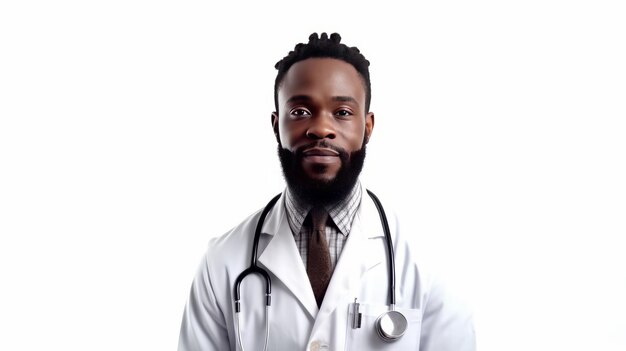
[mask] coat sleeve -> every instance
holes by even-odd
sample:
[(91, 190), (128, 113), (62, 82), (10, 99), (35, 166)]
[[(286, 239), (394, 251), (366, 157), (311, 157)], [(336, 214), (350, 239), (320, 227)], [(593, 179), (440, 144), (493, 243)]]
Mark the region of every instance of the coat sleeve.
[(179, 340), (178, 351), (195, 351), (226, 350), (230, 350), (228, 335), (224, 315), (217, 303), (211, 280), (209, 262), (207, 253), (203, 259), (192, 285), (189, 299), (185, 307), (180, 333)]
[(435, 279), (431, 287), (428, 298), (425, 302), (425, 308), (422, 321), (422, 329), (420, 345), (420, 351), (475, 351), (476, 347), (475, 332), (471, 313), (467, 306), (456, 299), (452, 296), (446, 293), (444, 286), (441, 282)]

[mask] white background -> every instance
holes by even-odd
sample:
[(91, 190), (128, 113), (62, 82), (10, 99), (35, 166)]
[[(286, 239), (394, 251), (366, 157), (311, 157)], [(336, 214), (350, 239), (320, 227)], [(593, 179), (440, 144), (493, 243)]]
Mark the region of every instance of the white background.
[(454, 288), (473, 306), (480, 350), (626, 350), (626, 215), (626, 20), (622, 1), (434, 1), (408, 5), (392, 2), (234, 2), (216, 5), (208, 1), (124, 1), (2, 1), (0, 16), (0, 350), (175, 350), (180, 322), (192, 278), (210, 237), (222, 234), (284, 188), (270, 125), (276, 62), (313, 31), (339, 32), (347, 45), (358, 46), (370, 61), (376, 124), (363, 176), (364, 182), (416, 223), (415, 243), (431, 258)]

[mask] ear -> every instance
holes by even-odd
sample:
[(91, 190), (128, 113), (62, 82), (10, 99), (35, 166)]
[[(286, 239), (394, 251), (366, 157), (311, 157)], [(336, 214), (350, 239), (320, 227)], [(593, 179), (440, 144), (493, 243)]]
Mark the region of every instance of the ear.
[(369, 112), (366, 114), (365, 121), (365, 139), (366, 137), (365, 143), (368, 143), (374, 128), (375, 117), (373, 112)]
[(277, 142), (280, 144), (280, 140), (278, 124), (278, 120), (279, 120), (277, 112), (272, 112), (271, 117), (272, 128)]

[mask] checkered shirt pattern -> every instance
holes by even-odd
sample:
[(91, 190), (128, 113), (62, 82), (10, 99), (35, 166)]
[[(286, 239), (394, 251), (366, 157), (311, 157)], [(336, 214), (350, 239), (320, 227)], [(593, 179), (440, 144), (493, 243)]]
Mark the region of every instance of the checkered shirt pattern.
[[(328, 242), (331, 261), (331, 267), (333, 271), (349, 233), (355, 216), (360, 204), (362, 196), (361, 184), (357, 183), (352, 190), (344, 200), (332, 205), (325, 207), (332, 221), (328, 220), (325, 230)], [(313, 229), (308, 221), (304, 222), (312, 207), (312, 206), (299, 202), (287, 187), (285, 201), (285, 206), (289, 225), (294, 236), (295, 242), (299, 250), (304, 266), (307, 266), (308, 241)]]

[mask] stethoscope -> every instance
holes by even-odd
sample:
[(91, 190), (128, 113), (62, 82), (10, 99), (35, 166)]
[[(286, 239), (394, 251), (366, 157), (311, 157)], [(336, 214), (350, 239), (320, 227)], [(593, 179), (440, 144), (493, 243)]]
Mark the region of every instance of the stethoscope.
[[(375, 329), (380, 338), (386, 342), (391, 342), (396, 341), (402, 337), (406, 330), (408, 325), (406, 317), (400, 312), (395, 310), (395, 265), (393, 247), (388, 222), (383, 207), (379, 200), (371, 191), (367, 190), (367, 192), (372, 199), (378, 211), (385, 235), (389, 271), (388, 275), (389, 279), (388, 289), (390, 302), (389, 306), (389, 310), (380, 315), (375, 322)], [(257, 259), (258, 245), (262, 227), (265, 219), (268, 213), (278, 200), (281, 194), (279, 194), (270, 200), (262, 212), (256, 226), (252, 249), (250, 266), (241, 273), (237, 278), (235, 283), (234, 292), (235, 317), (237, 325), (237, 338), (240, 350), (244, 351), (242, 340), (239, 314), (241, 309), (240, 304), (240, 287), (241, 283), (245, 277), (252, 273), (260, 274), (265, 280), (266, 311), (265, 316), (265, 338), (263, 351), (267, 350), (267, 346), (269, 337), (269, 320), (271, 301), (271, 279), (267, 271), (257, 265)], [(355, 300), (353, 315), (353, 328), (360, 327), (360, 313), (358, 313), (358, 305)]]

